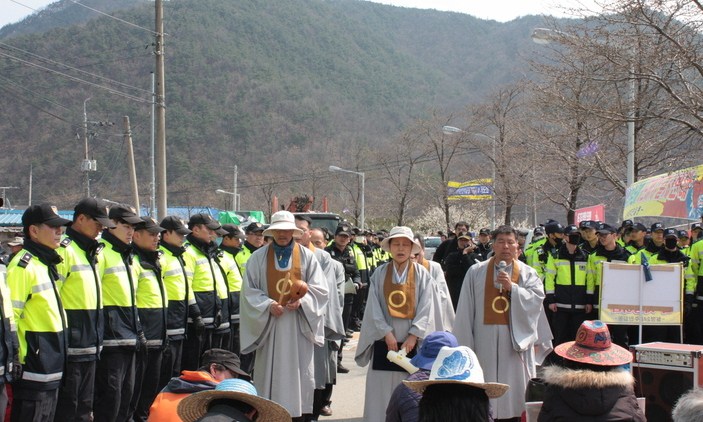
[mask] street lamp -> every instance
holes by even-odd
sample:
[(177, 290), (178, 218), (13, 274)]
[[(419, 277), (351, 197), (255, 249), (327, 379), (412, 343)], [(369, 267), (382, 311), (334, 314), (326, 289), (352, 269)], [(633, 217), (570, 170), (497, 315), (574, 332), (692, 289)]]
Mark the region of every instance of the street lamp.
[(496, 160), (495, 156), (496, 152), (496, 141), (495, 137), (490, 136), (480, 133), (469, 133), (463, 130), (456, 127), (450, 126), (443, 126), (442, 129), (443, 133), (447, 135), (451, 135), (459, 133), (467, 133), (473, 136), (485, 138), (491, 140), (492, 144), (492, 184), (493, 188), (492, 195), (492, 217), (491, 221), (492, 229), (493, 231), (495, 229), (496, 219), (496, 199), (495, 195), (496, 175)]
[(361, 177), (361, 207), (359, 219), (359, 224), (361, 229), (364, 229), (365, 225), (365, 172), (358, 172), (341, 168), (337, 166), (330, 165), (328, 169), (331, 172), (341, 172), (355, 174)]
[[(627, 164), (626, 187), (630, 187), (635, 182), (635, 113), (636, 87), (634, 75), (634, 64), (632, 61), (629, 69), (630, 77), (629, 96), (628, 100), (630, 104), (628, 112), (627, 131)], [(572, 38), (576, 38), (574, 35), (546, 28), (535, 28), (532, 33), (531, 37), (534, 42), (538, 44), (545, 45), (554, 42), (562, 42), (564, 37)]]
[(232, 205), (233, 211), (237, 211), (239, 209), (240, 201), (240, 194), (223, 190), (221, 189), (216, 189), (215, 192), (221, 194), (225, 194), (230, 195), (233, 197), (232, 201)]

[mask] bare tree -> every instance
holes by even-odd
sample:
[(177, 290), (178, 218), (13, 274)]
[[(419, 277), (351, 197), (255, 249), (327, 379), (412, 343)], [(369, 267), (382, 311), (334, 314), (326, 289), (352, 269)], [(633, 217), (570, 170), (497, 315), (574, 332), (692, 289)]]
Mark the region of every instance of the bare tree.
[(391, 207), (395, 208), (396, 224), (400, 226), (405, 225), (406, 214), (409, 206), (418, 196), (418, 185), (415, 171), (418, 165), (424, 161), (429, 152), (423, 135), (421, 122), (416, 124), (407, 129), (403, 134), (392, 140), (387, 149), (382, 155), (380, 162), (386, 179), (393, 188), (395, 195), (386, 195), (386, 199), (395, 199), (395, 202), (390, 202)]

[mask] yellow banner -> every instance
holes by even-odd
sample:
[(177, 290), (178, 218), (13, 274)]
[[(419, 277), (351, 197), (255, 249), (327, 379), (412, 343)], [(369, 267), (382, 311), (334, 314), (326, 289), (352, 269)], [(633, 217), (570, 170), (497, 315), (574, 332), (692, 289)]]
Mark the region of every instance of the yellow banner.
[(450, 181), (447, 183), (448, 189), (448, 200), (488, 200), (493, 199), (493, 192), (492, 179), (488, 179), (480, 179), (464, 182), (456, 182)]

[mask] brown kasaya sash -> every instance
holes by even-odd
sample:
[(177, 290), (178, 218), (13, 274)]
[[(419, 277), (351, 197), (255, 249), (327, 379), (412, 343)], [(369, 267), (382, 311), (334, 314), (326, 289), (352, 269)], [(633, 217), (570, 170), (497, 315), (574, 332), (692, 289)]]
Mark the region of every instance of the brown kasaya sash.
[[(492, 257), (487, 266), (484, 297), (484, 324), (489, 325), (507, 325), (509, 321), (510, 293), (504, 290), (501, 294), (500, 289), (495, 287), (494, 280), (494, 273), (495, 267), (494, 260)], [(517, 260), (513, 260), (511, 283), (518, 284), (520, 270)]]
[(294, 243), (292, 254), (292, 265), (290, 270), (285, 272), (277, 270), (275, 264), (275, 254), (273, 246), (270, 246), (267, 255), (267, 288), (269, 297), (284, 306), (291, 298), (292, 288), (295, 280), (302, 280), (301, 259), (300, 246)]
[(415, 272), (413, 262), (407, 261), (409, 266), (405, 283), (397, 284), (392, 282), (393, 278), (394, 264), (391, 260), (387, 268), (384, 283), (384, 297), (386, 301), (388, 310), (391, 317), (403, 319), (413, 319), (415, 315)]
[(421, 264), (429, 273), (430, 270), (430, 264), (428, 260), (424, 258)]

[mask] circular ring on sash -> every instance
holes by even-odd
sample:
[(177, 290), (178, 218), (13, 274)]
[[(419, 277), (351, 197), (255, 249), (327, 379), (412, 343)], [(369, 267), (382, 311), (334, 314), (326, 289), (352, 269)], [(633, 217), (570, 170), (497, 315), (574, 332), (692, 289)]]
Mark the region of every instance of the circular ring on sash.
[[(492, 310), (496, 313), (501, 314), (505, 313), (509, 310), (510, 304), (506, 297), (502, 296), (498, 296), (493, 299), (492, 304)], [(504, 304), (504, 308), (499, 310), (497, 306), (496, 306), (499, 301), (502, 301)]]
[[(407, 302), (407, 298), (405, 292), (398, 290), (394, 290), (396, 291), (391, 292), (388, 297), (388, 304), (393, 308), (399, 308), (403, 307), (406, 303)], [(393, 299), (396, 294), (400, 295), (401, 299), (400, 303), (395, 303)]]
[(292, 287), (293, 283), (292, 282), (289, 278), (281, 278), (276, 284), (276, 292), (282, 295), (286, 295), (290, 294)]

